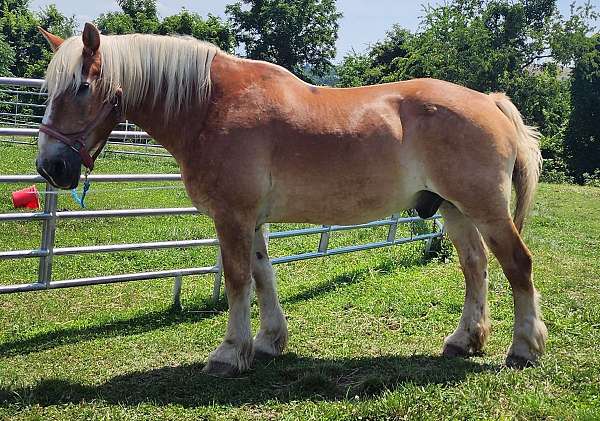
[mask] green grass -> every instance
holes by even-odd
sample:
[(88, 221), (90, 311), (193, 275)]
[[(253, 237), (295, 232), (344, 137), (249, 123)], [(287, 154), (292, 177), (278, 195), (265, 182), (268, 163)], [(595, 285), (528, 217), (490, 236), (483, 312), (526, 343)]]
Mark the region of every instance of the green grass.
[[(226, 303), (210, 304), (211, 277), (191, 277), (184, 279), (183, 313), (170, 312), (171, 280), (164, 280), (0, 296), (0, 418), (49, 419), (339, 419), (567, 418), (600, 419), (600, 196), (599, 188), (543, 184), (524, 236), (534, 255), (536, 284), (542, 295), (542, 307), (549, 330), (548, 350), (538, 367), (515, 372), (502, 366), (512, 329), (512, 300), (509, 286), (494, 259), (490, 269), (490, 303), (493, 331), (484, 355), (467, 360), (439, 358), (442, 341), (455, 327), (461, 314), (464, 286), (458, 263), (422, 262), (422, 245), (410, 245), (282, 265), (277, 268), (281, 301), (289, 323), (290, 345), (283, 357), (257, 365), (241, 379), (225, 380), (205, 376), (200, 372), (208, 354), (221, 341), (227, 321)], [(56, 241), (59, 246), (211, 237), (215, 234), (210, 220), (201, 216), (60, 222)], [(213, 264), (214, 249), (135, 252), (56, 259), (55, 279)], [(88, 199), (91, 208), (190, 206), (183, 190), (118, 191), (118, 185), (95, 184)], [(168, 160), (107, 155), (100, 161), (96, 172), (177, 172), (176, 166)], [(0, 250), (33, 248), (39, 243), (39, 225), (0, 223)], [(0, 145), (0, 174), (32, 173), (33, 148)], [(29, 282), (35, 278), (36, 260), (0, 262), (1, 283)], [(314, 249), (318, 236), (271, 242), (274, 256)], [(332, 244), (339, 245), (382, 238), (383, 230), (337, 234)], [(11, 211), (9, 192), (17, 187), (0, 185), (0, 212)], [(76, 209), (70, 198), (61, 196), (60, 208)], [(252, 324), (257, 328), (257, 305), (253, 303)]]

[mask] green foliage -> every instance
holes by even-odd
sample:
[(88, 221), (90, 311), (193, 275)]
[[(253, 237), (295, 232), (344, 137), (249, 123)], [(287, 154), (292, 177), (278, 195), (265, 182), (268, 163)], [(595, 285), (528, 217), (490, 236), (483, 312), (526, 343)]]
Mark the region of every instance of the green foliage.
[(542, 135), (540, 145), (544, 162), (542, 179), (549, 182), (566, 182), (570, 180), (567, 174), (564, 146), (564, 139), (571, 110), (570, 101), (570, 81), (561, 74), (561, 68), (552, 63), (547, 63), (530, 71), (511, 75), (505, 74), (501, 81), (502, 89), (509, 94), (529, 123), (538, 127)]
[(560, 184), (563, 183), (570, 183), (574, 182), (574, 179), (568, 175), (568, 168), (566, 163), (562, 157), (556, 158), (544, 158), (542, 172), (539, 179), (543, 182)]
[(563, 21), (556, 21), (548, 30), (547, 38), (553, 59), (560, 63), (569, 65), (576, 61), (589, 51), (590, 47), (590, 40), (589, 33), (594, 32), (595, 26), (591, 23), (597, 23), (600, 16), (597, 9), (593, 6), (591, 1), (587, 0), (583, 4), (578, 6), (573, 2), (571, 6), (571, 16), (567, 19)]
[(102, 33), (110, 35), (121, 35), (135, 32), (134, 25), (132, 17), (122, 12), (110, 12), (108, 13), (102, 14), (95, 20), (95, 24)]
[(175, 34), (192, 36), (198, 39), (211, 42), (228, 52), (232, 52), (235, 47), (235, 38), (230, 26), (219, 18), (211, 15), (204, 19), (198, 14), (182, 9), (178, 14), (167, 17), (160, 21), (158, 17), (157, 9), (155, 0), (122, 0), (118, 2), (123, 12), (111, 12), (99, 15), (95, 22), (99, 29), (106, 34), (151, 33), (165, 35), (171, 35)]
[(360, 54), (353, 52), (344, 57), (342, 64), (337, 69), (339, 79), (337, 84), (340, 86), (361, 86), (374, 84), (397, 80), (395, 76), (395, 71), (411, 53), (411, 45), (409, 44), (412, 40), (413, 36), (409, 31), (403, 28), (398, 25), (394, 25), (390, 31), (388, 31), (384, 40), (376, 43), (372, 46), (368, 53), (364, 54)]
[(584, 182), (584, 173), (591, 174), (597, 173), (600, 166), (600, 127), (599, 123), (600, 117), (600, 33), (590, 38), (590, 46), (587, 52), (576, 63), (574, 70), (571, 90), (573, 111), (569, 123), (568, 133), (566, 139), (566, 147), (570, 167), (573, 174), (579, 182)]
[(13, 67), (15, 58), (14, 56), (14, 52), (10, 46), (5, 40), (3, 34), (0, 34), (0, 75), (6, 76), (11, 75), (11, 68)]
[(371, 74), (376, 72), (368, 55), (352, 52), (344, 57), (342, 63), (337, 68), (338, 81), (337, 82), (338, 86), (347, 87), (352, 87), (363, 86), (377, 83), (376, 81), (380, 79), (379, 74), (373, 75)]
[(28, 10), (29, 0), (0, 0), (0, 32), (11, 49), (14, 60), (9, 67), (9, 72), (15, 75), (25, 77), (43, 77), (46, 68), (51, 56), (51, 51), (43, 37), (37, 32), (37, 26), (41, 26), (62, 37), (67, 37), (73, 35), (75, 24), (75, 17), (66, 17), (53, 5), (47, 7), (37, 14)]
[[(74, 35), (76, 23), (74, 16), (68, 17), (64, 15), (57, 9), (55, 5), (49, 5), (36, 15), (38, 21), (38, 25), (55, 34), (63, 38), (67, 38)], [(27, 76), (32, 77), (44, 77), (48, 64), (51, 59), (53, 54), (46, 41), (36, 31), (35, 40), (40, 40), (40, 42), (34, 42), (30, 47), (31, 52), (30, 63), (27, 69)], [(40, 57), (36, 61), (32, 57)]]
[(165, 18), (160, 24), (156, 33), (168, 35), (173, 34), (190, 35), (196, 38), (211, 42), (218, 46), (225, 51), (233, 52), (236, 44), (235, 36), (232, 29), (228, 23), (224, 22), (219, 18), (209, 14), (205, 20), (198, 14), (182, 9), (180, 13)]
[(596, 187), (600, 187), (600, 168), (596, 168), (593, 173), (587, 173), (587, 172), (582, 175), (583, 180), (583, 184), (586, 185)]
[(119, 0), (117, 1), (123, 12), (110, 12), (105, 14), (101, 14), (96, 20), (96, 24), (103, 33), (110, 34), (122, 34), (135, 32), (138, 33), (155, 33), (159, 25), (158, 12), (155, 0)]
[(280, 65), (302, 77), (306, 76), (302, 68), (308, 65), (316, 75), (323, 75), (332, 67), (331, 60), (335, 57), (338, 26), (338, 20), (341, 16), (336, 7), (335, 0), (244, 0), (226, 7), (226, 12), (229, 16), (237, 35), (237, 39), (244, 46), (247, 57), (269, 61)]

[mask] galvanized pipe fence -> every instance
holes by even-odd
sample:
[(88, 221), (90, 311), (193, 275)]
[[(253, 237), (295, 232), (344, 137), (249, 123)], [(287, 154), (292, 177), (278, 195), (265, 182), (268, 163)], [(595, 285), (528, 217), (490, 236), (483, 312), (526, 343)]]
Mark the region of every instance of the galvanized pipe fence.
[[(53, 279), (53, 265), (55, 256), (113, 253), (129, 251), (201, 247), (220, 247), (216, 238), (200, 239), (69, 247), (55, 247), (57, 224), (60, 220), (126, 217), (143, 217), (199, 214), (195, 207), (171, 208), (147, 208), (116, 210), (96, 210), (62, 211), (57, 208), (57, 190), (38, 175), (0, 175), (0, 183), (15, 184), (45, 183), (43, 211), (39, 212), (21, 212), (0, 214), (0, 223), (42, 221), (41, 240), (38, 248), (30, 250), (17, 250), (0, 252), (0, 260), (15, 259), (38, 259), (37, 281), (26, 284), (12, 284), (0, 285), (0, 294), (43, 290), (166, 278), (174, 278), (173, 295), (174, 307), (181, 307), (180, 299), (183, 276), (213, 274), (213, 301), (217, 301), (220, 295), (222, 279), (222, 268), (219, 251), (213, 266), (163, 270), (60, 280)], [(269, 233), (269, 240), (319, 234), (319, 241), (315, 250), (297, 254), (272, 258), (272, 264), (279, 264), (398, 245), (411, 242), (426, 241), (426, 253), (434, 239), (443, 236), (443, 227), (440, 214), (430, 218), (432, 229), (428, 232), (415, 234), (413, 229), (409, 237), (397, 237), (399, 225), (420, 223), (424, 220), (416, 216), (401, 217), (397, 213), (388, 218), (358, 225), (317, 226)], [(371, 228), (388, 227), (386, 238), (379, 241), (341, 247), (329, 248), (329, 241), (332, 233), (349, 230)], [(182, 181), (180, 174), (119, 174), (115, 175), (90, 175), (89, 180), (94, 183), (134, 182), (138, 183)], [(37, 128), (0, 128), (0, 136), (31, 137), (37, 136)], [(41, 81), (10, 78), (9, 83), (19, 86), (39, 86)], [(128, 135), (117, 131), (112, 133), (116, 137)], [(6, 78), (0, 78), (0, 84), (7, 84)]]

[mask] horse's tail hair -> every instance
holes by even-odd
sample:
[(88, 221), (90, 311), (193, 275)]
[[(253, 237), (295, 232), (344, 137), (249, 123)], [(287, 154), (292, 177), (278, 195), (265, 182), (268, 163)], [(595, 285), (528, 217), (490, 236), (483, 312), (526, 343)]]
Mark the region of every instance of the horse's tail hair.
[(536, 127), (529, 126), (524, 123), (521, 115), (517, 108), (505, 94), (501, 93), (492, 93), (490, 95), (498, 107), (513, 123), (517, 132), (517, 153), (515, 165), (513, 170), (512, 179), (516, 194), (516, 205), (514, 215), (514, 222), (519, 233), (522, 231), (525, 219), (529, 212), (532, 205), (541, 170), (542, 162), (542, 158), (539, 146), (540, 133)]

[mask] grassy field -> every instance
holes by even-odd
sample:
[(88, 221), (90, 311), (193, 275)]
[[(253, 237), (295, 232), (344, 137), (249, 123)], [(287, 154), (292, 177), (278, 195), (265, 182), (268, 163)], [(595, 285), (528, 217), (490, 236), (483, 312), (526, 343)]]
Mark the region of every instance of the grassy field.
[[(170, 312), (172, 282), (167, 280), (0, 296), (0, 418), (35, 419), (396, 419), (535, 418), (600, 419), (600, 188), (543, 184), (524, 236), (534, 255), (535, 281), (542, 295), (542, 306), (549, 333), (547, 352), (538, 367), (517, 371), (503, 368), (504, 354), (510, 342), (513, 316), (510, 288), (494, 259), (490, 269), (490, 303), (493, 332), (484, 355), (467, 360), (440, 358), (442, 339), (454, 329), (461, 314), (464, 286), (457, 260), (423, 262), (418, 244), (278, 266), (279, 291), (290, 329), (290, 345), (283, 357), (258, 364), (242, 378), (225, 380), (205, 376), (200, 372), (209, 352), (220, 343), (227, 322), (226, 303), (210, 304), (211, 277), (191, 277), (184, 280), (182, 313)], [(215, 233), (209, 219), (198, 216), (63, 222), (58, 225), (58, 246), (212, 237)], [(214, 249), (139, 252), (59, 258), (55, 265), (56, 279), (135, 271), (207, 265), (214, 262)], [(131, 190), (137, 186), (93, 185), (88, 203), (93, 209), (190, 205), (183, 191), (174, 184), (167, 190)], [(167, 160), (106, 155), (99, 164), (96, 172), (177, 172), (177, 166)], [(35, 247), (40, 240), (38, 224), (0, 224), (0, 251)], [(32, 173), (33, 148), (0, 145), (0, 174)], [(0, 261), (0, 283), (19, 283), (34, 280), (37, 261)], [(271, 242), (274, 256), (313, 249), (319, 238), (313, 237)], [(382, 229), (336, 235), (333, 246), (383, 237)], [(0, 185), (0, 212), (11, 211), (9, 192), (17, 187)], [(77, 208), (67, 195), (60, 197), (60, 208)], [(253, 304), (253, 328), (257, 327), (257, 305)]]

